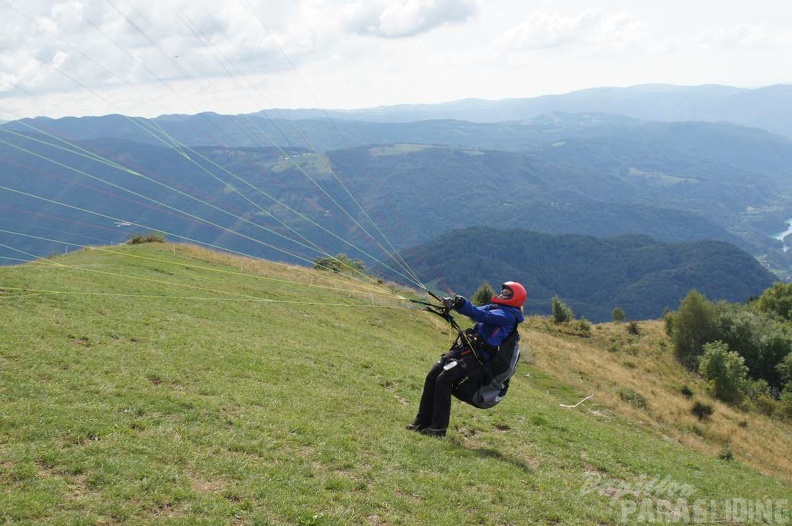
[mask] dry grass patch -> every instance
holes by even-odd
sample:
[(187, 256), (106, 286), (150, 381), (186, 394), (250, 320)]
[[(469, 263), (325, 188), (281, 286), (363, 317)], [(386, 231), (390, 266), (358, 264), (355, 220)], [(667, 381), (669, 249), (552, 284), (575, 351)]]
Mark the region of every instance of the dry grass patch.
[(348, 276), (301, 266), (227, 254), (188, 244), (170, 244), (160, 249), (200, 261), (214, 264), (222, 267), (222, 272), (228, 272), (228, 268), (239, 268), (239, 275), (248, 276), (253, 280), (259, 280), (271, 286), (288, 288), (300, 285), (322, 289), (337, 295), (341, 294), (349, 298), (362, 298), (373, 303), (393, 302), (395, 294), (406, 296), (414, 295), (414, 291), (391, 283), (384, 283), (367, 276)]
[[(792, 451), (792, 430), (789, 425), (759, 414), (750, 413), (723, 403), (710, 396), (704, 381), (681, 366), (674, 358), (672, 346), (661, 321), (639, 322), (639, 335), (628, 334), (626, 324), (608, 323), (594, 326), (591, 337), (585, 338), (564, 332), (564, 327), (543, 318), (531, 318), (524, 324), (523, 335), (524, 346), (530, 347), (534, 364), (561, 382), (575, 388), (583, 395), (593, 394), (593, 406), (604, 406), (655, 431), (663, 438), (715, 457), (730, 451), (734, 458), (761, 472), (792, 481), (792, 461), (785, 452)], [(703, 420), (692, 413), (696, 401), (712, 407), (712, 414)]]

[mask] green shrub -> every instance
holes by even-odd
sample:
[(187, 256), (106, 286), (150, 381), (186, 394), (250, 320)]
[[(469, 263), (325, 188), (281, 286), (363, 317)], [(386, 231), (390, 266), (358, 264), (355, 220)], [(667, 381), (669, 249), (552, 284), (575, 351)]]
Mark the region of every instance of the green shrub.
[(730, 350), (735, 352), (744, 358), (751, 377), (764, 379), (777, 393), (783, 384), (777, 367), (792, 347), (792, 337), (788, 327), (773, 315), (740, 305), (721, 302), (716, 305), (718, 313), (717, 320), (717, 334), (715, 338), (727, 344)]
[(786, 385), (780, 396), (778, 409), (780, 414), (785, 418), (792, 420), (792, 382), (786, 384)]
[(668, 336), (673, 336), (673, 330), (676, 314), (666, 307), (662, 316), (662, 319), (664, 322), (665, 331)]
[(707, 420), (714, 413), (714, 409), (711, 405), (702, 403), (697, 400), (693, 405), (691, 409), (691, 413), (696, 416), (700, 420)]
[(792, 352), (790, 352), (776, 366), (776, 370), (781, 380), (782, 384), (790, 385), (790, 382), (792, 382)]
[(150, 233), (146, 235), (138, 233), (133, 235), (126, 243), (131, 245), (147, 243), (163, 243), (166, 241), (166, 237), (160, 233)]
[(314, 262), (313, 269), (322, 270), (338, 273), (348, 273), (359, 274), (364, 272), (364, 265), (363, 261), (350, 258), (344, 254), (342, 253), (335, 256), (325, 256), (317, 258)]
[(725, 343), (718, 341), (704, 344), (704, 352), (700, 359), (699, 372), (705, 379), (709, 381), (715, 397), (728, 403), (738, 403), (743, 399), (748, 385), (748, 369), (743, 358), (735, 352), (731, 351)]
[(792, 319), (792, 283), (786, 283), (776, 282), (773, 287), (765, 291), (755, 304), (760, 311), (774, 313), (783, 318), (788, 320)]
[(615, 307), (612, 312), (612, 317), (613, 321), (619, 323), (624, 321), (625, 319), (625, 313), (623, 309), (619, 307)]
[(755, 402), (763, 397), (768, 397), (772, 398), (772, 391), (767, 381), (763, 379), (754, 380), (752, 379), (747, 379), (745, 387), (745, 393), (751, 400)]
[(552, 315), (554, 323), (565, 323), (574, 320), (574, 314), (571, 308), (561, 301), (558, 296), (554, 296), (552, 300)]
[(648, 403), (645, 397), (639, 393), (632, 389), (628, 389), (620, 390), (618, 392), (619, 397), (624, 401), (642, 409), (647, 407)]
[(683, 300), (673, 322), (672, 337), (674, 344), (676, 356), (682, 364), (691, 369), (695, 369), (704, 344), (715, 340), (717, 312), (713, 304), (697, 291), (691, 290)]
[(781, 403), (773, 398), (774, 397), (764, 394), (755, 397), (754, 402), (757, 412), (772, 417), (781, 412), (782, 414)]
[(584, 318), (578, 319), (580, 320), (575, 320), (575, 324), (571, 324), (573, 328), (579, 336), (590, 337), (592, 333), (592, 326), (590, 322)]
[(480, 306), (485, 305), (490, 303), (492, 298), (495, 294), (494, 290), (488, 281), (484, 281), (479, 287), (473, 295), (470, 301), (475, 305)]

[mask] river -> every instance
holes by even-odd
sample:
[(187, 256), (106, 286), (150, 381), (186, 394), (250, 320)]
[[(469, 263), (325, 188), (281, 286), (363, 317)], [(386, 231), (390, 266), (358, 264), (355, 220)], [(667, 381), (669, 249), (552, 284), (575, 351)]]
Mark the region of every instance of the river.
[(772, 238), (777, 239), (782, 241), (783, 245), (783, 251), (786, 252), (790, 247), (785, 243), (784, 238), (792, 233), (792, 219), (786, 220), (787, 229), (782, 232), (772, 236)]

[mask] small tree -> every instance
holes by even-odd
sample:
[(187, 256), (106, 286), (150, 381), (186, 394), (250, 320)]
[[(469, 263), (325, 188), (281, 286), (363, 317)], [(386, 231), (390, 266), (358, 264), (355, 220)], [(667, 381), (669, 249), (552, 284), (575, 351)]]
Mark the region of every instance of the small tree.
[(780, 411), (782, 415), (786, 418), (792, 420), (792, 382), (786, 383), (786, 386), (780, 396)]
[(623, 309), (619, 307), (615, 307), (612, 312), (612, 317), (613, 321), (619, 323), (624, 321), (625, 317), (625, 313)]
[(320, 257), (315, 260), (313, 267), (314, 269), (331, 271), (337, 273), (362, 273), (364, 270), (364, 265), (363, 261), (350, 258), (343, 253), (333, 256)]
[(484, 281), (479, 287), (474, 294), (471, 300), (472, 303), (479, 306), (487, 304), (491, 302), (491, 298), (495, 295), (495, 291), (489, 283), (488, 281)]
[(777, 365), (777, 369), (785, 385), (784, 386), (780, 395), (780, 404), (781, 414), (792, 421), (792, 353), (789, 353), (782, 362)]
[(748, 386), (748, 368), (740, 355), (730, 350), (726, 344), (720, 341), (704, 344), (704, 351), (700, 359), (699, 372), (705, 379), (709, 381), (715, 397), (728, 403), (736, 403), (741, 401)]
[(792, 352), (788, 353), (782, 361), (776, 365), (776, 369), (780, 377), (783, 384), (792, 385)]
[(676, 317), (675, 313), (671, 311), (667, 306), (664, 310), (662, 317), (664, 324), (665, 331), (668, 336), (673, 336), (673, 332), (675, 317)]
[(565, 323), (574, 320), (574, 314), (572, 309), (560, 300), (557, 295), (552, 298), (552, 314), (554, 323)]
[(786, 283), (776, 282), (773, 287), (765, 291), (756, 303), (758, 309), (765, 312), (773, 312), (786, 319), (792, 319), (792, 283)]
[(682, 301), (673, 321), (672, 334), (676, 355), (680, 362), (691, 369), (695, 369), (704, 344), (715, 340), (717, 332), (717, 313), (713, 304), (695, 290), (691, 290)]

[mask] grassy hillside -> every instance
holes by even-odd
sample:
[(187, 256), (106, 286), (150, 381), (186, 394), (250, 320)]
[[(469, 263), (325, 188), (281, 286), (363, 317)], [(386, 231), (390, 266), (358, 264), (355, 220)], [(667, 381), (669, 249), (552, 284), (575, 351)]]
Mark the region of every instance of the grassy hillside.
[[(631, 505), (658, 506), (677, 502), (680, 487), (691, 504), (699, 498), (717, 506), (732, 499), (772, 501), (790, 496), (792, 429), (717, 405), (668, 358), (667, 344), (657, 323), (641, 324), (641, 336), (630, 336), (621, 325), (595, 326), (588, 337), (560, 332), (542, 319), (530, 319), (522, 331), (525, 357), (504, 403), (486, 412), (456, 403), (447, 439), (427, 438), (403, 429), (414, 415), (425, 372), (454, 337), (440, 320), (355, 282), (303, 269), (230, 257), (185, 246), (152, 244), (87, 250), (23, 266), (0, 268), (0, 522), (19, 524), (406, 524), (615, 524), (634, 521)], [(683, 385), (716, 408), (709, 422), (693, 421), (680, 389)], [(595, 397), (573, 409), (562, 408), (590, 393)]]

